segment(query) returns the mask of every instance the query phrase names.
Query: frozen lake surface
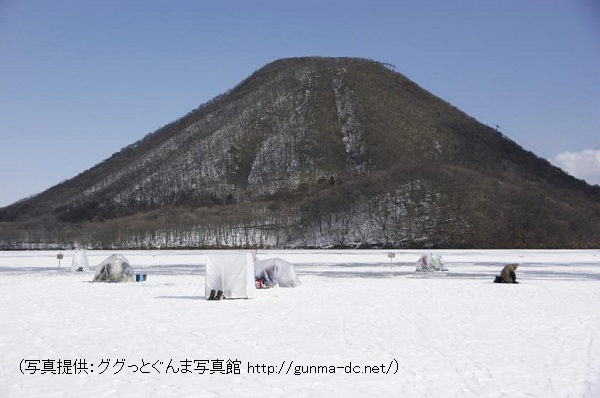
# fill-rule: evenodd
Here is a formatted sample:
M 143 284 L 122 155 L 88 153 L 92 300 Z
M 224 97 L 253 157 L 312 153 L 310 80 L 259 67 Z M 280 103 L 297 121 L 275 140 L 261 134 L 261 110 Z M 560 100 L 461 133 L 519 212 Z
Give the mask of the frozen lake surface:
M 257 251 L 258 259 L 280 257 L 293 263 L 302 283 L 299 287 L 256 290 L 250 300 L 206 301 L 204 287 L 205 251 L 87 251 L 92 268 L 113 253 L 124 254 L 136 271 L 147 274 L 146 282 L 120 283 L 91 283 L 94 272 L 69 272 L 74 252 L 66 251 L 59 267 L 57 252 L 0 252 L 0 397 L 229 397 L 332 397 L 396 396 L 413 397 L 600 397 L 600 250 L 436 250 L 444 259 L 449 272 L 416 273 L 414 264 L 424 251 L 396 251 L 391 262 L 386 251 L 309 251 Z M 506 263 L 519 262 L 518 285 L 492 284 L 494 278 Z

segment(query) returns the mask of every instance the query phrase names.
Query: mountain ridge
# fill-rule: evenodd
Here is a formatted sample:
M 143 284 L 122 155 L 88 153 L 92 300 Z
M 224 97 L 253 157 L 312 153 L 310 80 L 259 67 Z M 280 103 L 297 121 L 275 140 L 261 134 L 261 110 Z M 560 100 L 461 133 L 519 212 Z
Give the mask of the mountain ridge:
M 399 74 L 379 62 L 364 59 L 307 57 L 278 60 L 258 70 L 232 89 L 157 130 L 86 171 L 31 198 L 0 209 L 0 247 L 12 248 L 30 245 L 87 246 L 141 248 L 154 247 L 423 247 L 590 247 L 600 243 L 600 233 L 592 222 L 600 219 L 600 190 L 572 177 Z

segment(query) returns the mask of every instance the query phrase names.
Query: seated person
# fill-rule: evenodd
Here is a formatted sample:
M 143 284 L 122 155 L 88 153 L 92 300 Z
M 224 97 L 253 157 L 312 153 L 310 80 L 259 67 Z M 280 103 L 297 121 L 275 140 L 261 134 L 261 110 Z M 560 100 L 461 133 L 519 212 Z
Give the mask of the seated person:
M 494 282 L 497 283 L 518 283 L 516 280 L 516 269 L 518 268 L 518 264 L 507 264 L 502 270 L 500 274 L 500 276 L 497 276 Z

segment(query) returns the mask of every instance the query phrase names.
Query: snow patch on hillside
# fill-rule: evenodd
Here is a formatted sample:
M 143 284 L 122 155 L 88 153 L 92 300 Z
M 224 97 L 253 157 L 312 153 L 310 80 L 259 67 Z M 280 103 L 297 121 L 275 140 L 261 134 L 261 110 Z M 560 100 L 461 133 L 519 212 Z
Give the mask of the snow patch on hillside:
M 353 93 L 351 89 L 343 84 L 343 77 L 342 79 L 343 69 L 333 80 L 333 86 L 339 123 L 341 128 L 343 142 L 348 159 L 353 162 L 355 171 L 362 174 L 367 170 L 368 165 L 365 160 L 366 146 L 363 137 L 362 127 L 357 118 L 356 113 L 356 106 L 352 98 Z

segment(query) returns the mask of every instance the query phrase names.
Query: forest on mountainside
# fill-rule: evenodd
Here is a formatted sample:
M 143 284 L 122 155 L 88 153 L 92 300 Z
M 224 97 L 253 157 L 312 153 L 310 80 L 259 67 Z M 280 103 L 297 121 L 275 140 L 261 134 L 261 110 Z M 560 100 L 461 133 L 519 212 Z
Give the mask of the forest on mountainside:
M 489 127 L 485 126 L 381 63 L 360 58 L 289 58 L 266 65 L 232 89 L 125 148 L 94 167 L 35 196 L 0 209 L 0 249 L 92 247 L 97 248 L 246 248 L 383 247 L 506 248 L 577 248 L 598 247 L 600 240 L 600 188 L 573 178 Z

